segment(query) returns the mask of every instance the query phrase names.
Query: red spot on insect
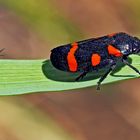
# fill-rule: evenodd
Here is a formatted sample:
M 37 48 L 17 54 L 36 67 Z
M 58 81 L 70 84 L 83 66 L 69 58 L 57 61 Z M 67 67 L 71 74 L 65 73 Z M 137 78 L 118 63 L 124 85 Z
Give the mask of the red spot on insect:
M 94 55 L 93 53 L 91 58 L 92 66 L 96 66 L 100 63 L 101 59 L 100 55 L 96 53 Z
M 76 51 L 78 48 L 78 43 L 74 42 L 75 43 L 71 44 L 72 47 L 68 53 L 67 57 L 68 67 L 69 65 L 69 70 L 72 72 L 76 72 L 77 70 L 78 65 L 76 59 L 74 55 Z
M 111 33 L 113 34 L 109 34 L 108 37 L 112 37 L 117 34 L 115 33 Z
M 109 45 L 108 48 L 108 53 L 111 55 L 113 55 L 117 57 L 121 57 L 123 55 L 120 50 L 111 45 Z

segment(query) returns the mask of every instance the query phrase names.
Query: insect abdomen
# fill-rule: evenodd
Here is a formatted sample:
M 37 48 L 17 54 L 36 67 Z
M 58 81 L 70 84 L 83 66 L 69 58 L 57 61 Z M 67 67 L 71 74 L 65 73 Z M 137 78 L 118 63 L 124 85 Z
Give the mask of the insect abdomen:
M 67 55 L 69 51 L 71 46 L 69 45 L 65 45 L 63 46 L 62 46 L 55 48 L 52 50 L 51 51 L 50 59 L 54 67 L 60 70 L 65 71 L 69 71 L 67 60 Z
M 92 71 L 96 68 L 97 69 L 101 67 L 101 65 L 99 64 L 103 63 L 102 58 L 103 57 L 105 57 L 105 52 L 103 50 L 106 49 L 102 46 L 100 47 L 94 46 L 88 46 L 84 49 L 81 45 L 81 44 L 75 42 L 75 43 L 70 44 L 58 47 L 52 50 L 51 56 L 50 58 L 52 63 L 54 67 L 60 70 L 74 72 L 80 71 L 84 71 L 89 70 L 87 71 Z M 101 49 L 103 52 L 103 55 L 101 51 Z M 102 66 L 104 66 L 103 64 Z

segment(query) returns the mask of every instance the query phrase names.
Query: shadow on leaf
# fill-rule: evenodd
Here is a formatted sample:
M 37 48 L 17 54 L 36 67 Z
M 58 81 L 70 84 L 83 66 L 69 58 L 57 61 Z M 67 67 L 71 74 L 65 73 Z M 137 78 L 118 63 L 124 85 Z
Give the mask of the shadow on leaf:
M 42 70 L 45 76 L 49 79 L 56 81 L 70 82 L 74 82 L 75 80 L 80 74 L 79 72 L 73 73 L 61 71 L 53 67 L 50 60 L 47 60 L 43 62 L 42 66 Z M 96 72 L 91 72 L 89 73 L 81 80 L 78 82 L 83 81 L 87 81 L 95 79 L 97 79 L 103 75 L 107 69 L 106 67 L 105 69 L 103 69 L 97 72 L 95 71 Z M 121 62 L 118 62 L 117 65 L 117 67 L 112 71 L 110 75 L 114 77 L 135 77 L 135 75 L 117 75 L 116 73 L 120 71 L 125 65 Z M 132 63 L 132 59 L 130 58 L 128 59 L 129 63 Z

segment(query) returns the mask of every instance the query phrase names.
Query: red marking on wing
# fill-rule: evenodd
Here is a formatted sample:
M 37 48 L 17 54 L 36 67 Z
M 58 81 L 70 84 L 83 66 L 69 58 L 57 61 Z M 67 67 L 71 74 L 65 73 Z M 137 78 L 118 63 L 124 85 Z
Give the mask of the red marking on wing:
M 109 45 L 108 48 L 108 53 L 111 55 L 113 55 L 117 57 L 121 57 L 123 55 L 120 50 L 116 48 L 111 45 Z
M 113 34 L 109 34 L 108 37 L 112 37 L 118 33 L 111 33 Z
M 96 54 L 92 54 L 91 60 L 92 64 L 92 66 L 95 66 L 99 64 L 101 60 L 101 59 L 100 55 L 95 53 Z
M 74 55 L 76 51 L 78 48 L 78 42 L 77 44 L 76 42 L 72 44 L 72 47 L 68 53 L 67 57 L 68 67 L 69 65 L 69 70 L 72 72 L 76 72 L 77 70 L 78 65 L 76 59 Z

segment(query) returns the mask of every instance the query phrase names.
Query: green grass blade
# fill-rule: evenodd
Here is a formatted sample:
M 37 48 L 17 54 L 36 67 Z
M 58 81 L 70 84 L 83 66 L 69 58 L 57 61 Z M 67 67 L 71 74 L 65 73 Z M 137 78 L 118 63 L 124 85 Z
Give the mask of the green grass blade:
M 47 62 L 42 62 L 45 60 L 0 60 L 0 95 L 13 95 L 29 93 L 35 92 L 48 91 L 58 91 L 74 89 L 82 88 L 97 85 L 98 77 L 99 77 L 101 73 L 100 72 L 98 76 L 96 72 L 88 74 L 86 78 L 84 78 L 84 81 L 76 82 L 74 82 L 74 79 L 80 74 L 78 73 L 74 74 L 72 73 L 64 72 L 57 70 L 51 65 L 49 60 L 45 61 Z M 118 72 L 116 72 L 114 76 L 110 75 L 107 77 L 103 83 L 109 83 L 116 82 L 122 80 L 134 78 L 138 77 L 138 74 L 137 74 L 131 69 L 127 66 L 121 68 Z M 132 56 L 133 61 L 132 65 L 140 69 L 140 67 L 139 56 Z

